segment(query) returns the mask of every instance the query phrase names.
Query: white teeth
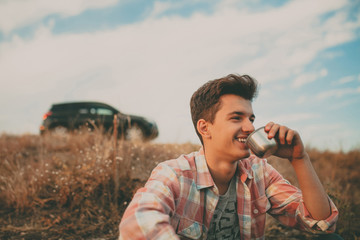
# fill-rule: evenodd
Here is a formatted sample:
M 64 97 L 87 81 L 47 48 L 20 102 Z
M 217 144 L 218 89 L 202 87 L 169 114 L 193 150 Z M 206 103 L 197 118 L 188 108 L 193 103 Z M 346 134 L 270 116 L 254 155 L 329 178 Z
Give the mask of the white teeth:
M 237 138 L 237 141 L 244 143 L 246 142 L 246 139 L 242 138 Z

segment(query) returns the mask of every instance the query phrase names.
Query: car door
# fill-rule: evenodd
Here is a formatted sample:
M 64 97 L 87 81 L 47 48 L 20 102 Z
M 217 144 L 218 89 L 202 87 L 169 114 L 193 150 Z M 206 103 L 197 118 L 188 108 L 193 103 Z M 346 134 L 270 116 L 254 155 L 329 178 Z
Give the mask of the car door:
M 96 114 L 97 116 L 96 123 L 99 127 L 100 126 L 104 127 L 104 131 L 105 129 L 106 131 L 113 128 L 113 120 L 115 112 L 111 109 L 106 107 L 101 106 L 96 108 Z
M 77 109 L 77 117 L 76 115 L 77 121 L 76 119 L 77 126 L 78 128 L 82 126 L 88 126 L 89 128 L 93 128 L 91 123 L 90 125 L 89 122 L 95 120 L 96 113 L 96 109 L 95 108 L 91 108 L 91 106 L 83 105 L 84 106 L 79 106 Z

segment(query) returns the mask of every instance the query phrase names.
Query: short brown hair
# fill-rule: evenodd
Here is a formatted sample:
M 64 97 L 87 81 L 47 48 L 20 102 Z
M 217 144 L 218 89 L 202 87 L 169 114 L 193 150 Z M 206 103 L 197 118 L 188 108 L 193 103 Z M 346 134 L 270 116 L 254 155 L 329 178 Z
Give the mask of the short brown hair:
M 232 94 L 240 96 L 247 100 L 252 101 L 254 97 L 256 97 L 258 85 L 257 81 L 253 78 L 247 75 L 242 75 L 230 74 L 227 76 L 222 78 L 209 81 L 199 88 L 192 96 L 190 102 L 191 113 L 192 119 L 196 132 L 199 137 L 202 144 L 204 143 L 201 136 L 197 129 L 197 124 L 198 120 L 203 119 L 209 122 L 213 123 L 215 116 L 217 112 L 220 108 L 221 104 L 219 100 L 222 95 L 228 94 Z

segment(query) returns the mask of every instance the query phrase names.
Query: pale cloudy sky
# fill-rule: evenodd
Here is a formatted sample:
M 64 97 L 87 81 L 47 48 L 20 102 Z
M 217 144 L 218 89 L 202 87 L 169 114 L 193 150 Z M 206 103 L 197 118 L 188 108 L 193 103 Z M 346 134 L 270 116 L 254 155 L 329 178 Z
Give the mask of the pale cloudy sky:
M 275 121 L 298 130 L 306 144 L 323 149 L 346 150 L 360 147 L 360 132 L 358 124 L 360 119 L 360 7 L 359 0 L 299 0 L 285 1 L 247 0 L 243 1 L 227 0 L 185 0 L 181 1 L 131 0 L 66 0 L 60 1 L 38 0 L 0 0 L 0 132 L 15 134 L 37 133 L 44 114 L 55 102 L 83 100 L 94 100 L 108 103 L 123 112 L 145 116 L 157 122 L 160 132 L 157 142 L 199 142 L 192 126 L 189 110 L 189 100 L 193 92 L 205 82 L 231 73 L 248 74 L 256 78 L 261 85 L 258 98 L 254 101 L 253 106 L 257 119 L 254 126 L 259 127 L 270 121 Z

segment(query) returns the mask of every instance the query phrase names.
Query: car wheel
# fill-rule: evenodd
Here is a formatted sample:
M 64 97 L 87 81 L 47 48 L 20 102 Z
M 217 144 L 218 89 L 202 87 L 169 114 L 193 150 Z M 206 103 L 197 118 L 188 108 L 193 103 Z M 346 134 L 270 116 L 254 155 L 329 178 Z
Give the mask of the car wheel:
M 141 128 L 135 125 L 130 128 L 126 130 L 125 138 L 126 140 L 135 141 L 144 140 L 144 136 L 143 132 Z
M 53 135 L 62 136 L 66 135 L 68 133 L 68 129 L 66 127 L 62 126 L 58 126 L 54 128 L 53 127 L 52 133 Z

